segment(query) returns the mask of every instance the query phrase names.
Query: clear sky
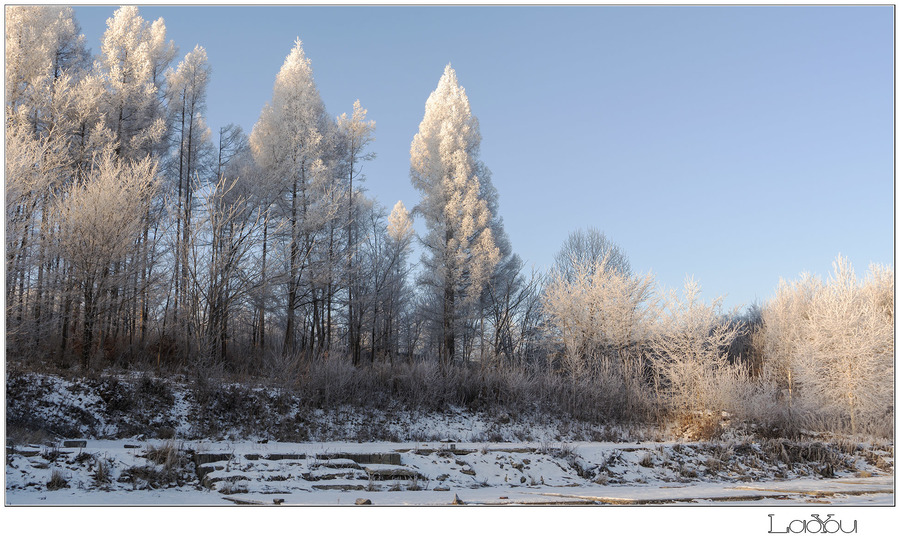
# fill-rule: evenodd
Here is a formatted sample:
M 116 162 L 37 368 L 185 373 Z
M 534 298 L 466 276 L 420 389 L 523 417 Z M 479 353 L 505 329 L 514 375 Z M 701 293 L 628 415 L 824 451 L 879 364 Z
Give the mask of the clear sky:
M 624 248 L 636 272 L 652 271 L 666 288 L 680 287 L 686 275 L 697 277 L 707 299 L 727 293 L 726 306 L 745 305 L 772 297 L 780 277 L 796 279 L 803 270 L 826 276 L 839 252 L 848 257 L 861 276 L 870 262 L 894 264 L 894 109 L 893 8 L 889 6 L 533 7 L 286 7 L 141 6 L 144 19 L 163 17 L 181 58 L 198 43 L 206 48 L 213 72 L 208 91 L 208 120 L 214 132 L 226 123 L 238 123 L 249 133 L 271 93 L 275 76 L 298 36 L 311 60 L 317 86 L 332 117 L 351 110 L 357 98 L 376 122 L 375 160 L 365 165 L 368 189 L 388 210 L 401 198 L 409 209 L 419 200 L 409 181 L 409 150 L 428 96 L 451 61 L 482 129 L 482 155 L 500 195 L 500 210 L 515 251 L 529 264 L 543 270 L 571 231 L 593 225 Z M 115 6 L 80 7 L 74 10 L 94 54 Z

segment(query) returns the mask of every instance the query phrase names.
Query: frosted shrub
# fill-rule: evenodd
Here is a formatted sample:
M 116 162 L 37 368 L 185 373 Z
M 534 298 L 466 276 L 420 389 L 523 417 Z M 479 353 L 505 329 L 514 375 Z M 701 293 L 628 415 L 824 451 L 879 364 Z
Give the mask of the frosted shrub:
M 763 314 L 764 374 L 778 390 L 777 395 L 791 416 L 802 425 L 854 432 L 890 433 L 893 396 L 893 271 L 888 267 L 872 266 L 864 283 L 858 281 L 849 262 L 840 255 L 834 263 L 834 273 L 827 282 L 805 275 L 796 283 L 781 283 L 776 296 L 766 307 Z
M 646 367 L 641 347 L 650 337 L 658 310 L 653 294 L 654 281 L 651 275 L 631 275 L 627 268 L 608 253 L 598 260 L 583 260 L 573 255 L 569 264 L 553 272 L 543 292 L 542 305 L 548 323 L 546 327 L 548 340 L 559 352 L 560 363 L 569 379 L 573 405 L 585 409 L 597 408 L 605 410 L 604 416 L 612 418 L 646 418 L 652 406 L 651 390 L 646 379 Z
M 717 423 L 722 411 L 733 411 L 740 406 L 735 400 L 741 387 L 747 383 L 747 372 L 744 367 L 730 363 L 726 352 L 743 329 L 738 325 L 730 322 L 719 314 L 722 297 L 708 305 L 700 300 L 700 286 L 694 279 L 687 279 L 682 298 L 672 294 L 660 319 L 660 326 L 653 339 L 653 345 L 659 397 L 668 405 L 669 409 L 684 419 L 700 415 L 714 417 Z
M 849 427 L 851 432 L 856 433 L 865 425 L 876 428 L 884 419 L 890 420 L 892 396 L 893 328 L 892 311 L 879 304 L 877 290 L 866 293 L 868 285 L 858 286 L 850 264 L 840 256 L 834 264 L 834 274 L 828 284 L 816 296 L 804 325 L 804 338 L 798 346 L 796 360 L 799 381 L 803 389 L 804 398 L 821 413 L 830 416 Z
M 606 357 L 615 356 L 624 359 L 628 351 L 647 338 L 656 310 L 652 295 L 654 281 L 651 275 L 633 276 L 613 266 L 608 256 L 593 264 L 584 264 L 574 259 L 568 273 L 556 272 L 544 290 L 543 306 L 549 322 L 548 327 L 549 336 L 562 350 L 561 359 L 566 371 L 574 378 L 583 378 Z

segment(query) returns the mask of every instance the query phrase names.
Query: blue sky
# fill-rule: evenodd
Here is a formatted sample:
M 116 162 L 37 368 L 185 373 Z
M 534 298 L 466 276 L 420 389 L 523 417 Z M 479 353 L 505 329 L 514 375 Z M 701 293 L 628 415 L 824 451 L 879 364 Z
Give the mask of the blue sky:
M 401 198 L 410 209 L 419 199 L 409 180 L 409 146 L 424 112 L 424 105 L 448 61 L 453 64 L 482 128 L 482 157 L 500 194 L 500 209 L 515 251 L 538 269 L 546 268 L 569 232 L 593 225 L 623 247 L 637 272 L 652 271 L 664 287 L 680 287 L 687 274 L 699 279 L 706 299 L 727 294 L 726 306 L 746 305 L 772 296 L 780 277 L 795 279 L 803 270 L 826 276 L 838 252 L 847 256 L 861 275 L 870 262 L 894 264 L 894 111 L 893 8 L 889 6 L 531 7 L 286 7 L 195 7 L 141 6 L 144 19 L 163 17 L 181 58 L 198 43 L 206 48 L 213 71 L 208 93 L 208 119 L 213 130 L 233 121 L 249 132 L 271 94 L 275 75 L 298 36 L 302 41 L 330 115 L 349 112 L 358 98 L 376 124 L 375 160 L 365 165 L 368 189 L 388 210 Z M 115 6 L 80 7 L 74 11 L 94 53 Z

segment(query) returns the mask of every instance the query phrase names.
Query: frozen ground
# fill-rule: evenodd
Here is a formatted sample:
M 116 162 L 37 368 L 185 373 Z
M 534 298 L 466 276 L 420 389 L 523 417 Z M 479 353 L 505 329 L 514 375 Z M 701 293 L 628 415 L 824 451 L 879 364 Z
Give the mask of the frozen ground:
M 800 504 L 893 505 L 893 476 L 861 461 L 852 464 L 858 471 L 836 471 L 830 479 L 810 471 L 809 464 L 779 465 L 762 462 L 764 448 L 758 444 L 608 443 L 559 444 L 548 446 L 513 444 L 429 443 L 409 444 L 385 442 L 365 443 L 188 442 L 121 440 L 87 440 L 84 448 L 22 446 L 8 453 L 6 471 L 6 503 L 12 505 L 232 505 L 237 504 L 282 505 L 352 505 L 367 499 L 374 505 L 519 505 L 590 504 L 795 505 Z
M 441 412 L 410 410 L 308 409 L 295 396 L 273 389 L 223 385 L 202 390 L 144 375 L 72 381 L 50 375 L 20 374 L 7 377 L 6 505 L 200 505 L 271 504 L 290 505 L 351 505 L 368 499 L 373 505 L 675 505 L 791 505 L 800 504 L 893 505 L 894 450 L 891 440 L 843 439 L 809 433 L 802 442 L 779 439 L 758 439 L 735 432 L 715 442 L 664 441 L 666 434 L 647 429 L 600 426 L 547 416 L 449 410 Z

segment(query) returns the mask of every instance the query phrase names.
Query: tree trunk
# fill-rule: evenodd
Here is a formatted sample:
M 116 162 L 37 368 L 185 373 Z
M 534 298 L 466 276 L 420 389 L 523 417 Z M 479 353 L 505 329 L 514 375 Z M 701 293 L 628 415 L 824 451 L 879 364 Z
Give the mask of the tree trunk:
M 442 325 L 443 339 L 443 344 L 442 357 L 444 365 L 449 365 L 454 358 L 455 348 L 454 322 L 453 318 L 454 310 L 454 292 L 452 284 L 447 283 L 444 288 L 444 295 Z
M 265 304 L 268 290 L 266 272 L 267 245 L 268 227 L 268 215 L 265 216 L 263 228 L 263 241 L 261 267 L 262 293 L 262 297 L 259 303 L 258 310 L 258 339 L 257 343 L 260 351 L 264 352 L 266 346 L 265 325 Z
M 81 370 L 86 373 L 90 367 L 90 360 L 93 343 L 92 340 L 95 315 L 95 301 L 93 287 L 93 283 L 85 283 L 83 292 L 84 298 L 84 322 L 82 340 Z
M 298 237 L 297 202 L 298 180 L 294 179 L 292 190 L 291 221 L 291 236 L 289 268 L 288 283 L 288 294 L 286 327 L 284 341 L 283 352 L 286 356 L 292 353 L 294 349 L 295 315 L 298 287 L 296 276 L 299 254 Z

